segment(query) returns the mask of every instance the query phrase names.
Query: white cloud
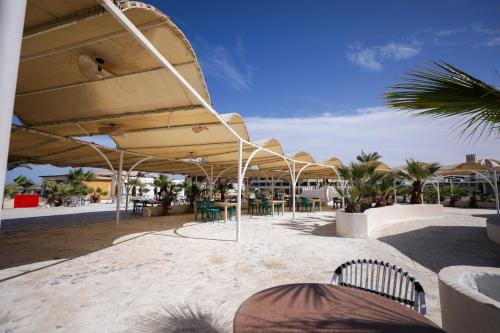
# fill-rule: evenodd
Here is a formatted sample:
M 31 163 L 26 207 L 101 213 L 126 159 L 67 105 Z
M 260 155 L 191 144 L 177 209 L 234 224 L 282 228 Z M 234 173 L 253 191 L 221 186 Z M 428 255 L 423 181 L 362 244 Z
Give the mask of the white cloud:
M 463 28 L 441 30 L 434 32 L 433 41 L 434 44 L 440 46 L 444 46 L 463 45 L 467 42 L 466 41 L 462 39 L 458 40 L 450 40 L 450 37 L 454 36 L 458 34 L 466 32 L 468 29 L 463 27 Z
M 377 60 L 378 57 L 377 50 L 373 48 L 366 48 L 362 49 L 361 47 L 357 46 L 350 46 L 350 52 L 348 52 L 348 59 L 354 64 L 371 71 L 381 71 L 383 67 L 381 62 Z
M 370 71 L 381 71 L 383 68 L 383 62 L 392 60 L 397 61 L 410 58 L 416 55 L 420 52 L 420 49 L 414 45 L 399 43 L 393 43 L 393 42 L 380 46 L 376 46 L 363 48 L 359 42 L 348 46 L 347 58 L 354 64 Z
M 245 59 L 243 43 L 242 39 L 238 38 L 237 43 L 235 48 L 229 48 L 222 46 L 212 46 L 207 44 L 200 36 L 198 39 L 203 46 L 200 58 L 200 60 L 204 73 L 211 76 L 220 81 L 225 83 L 228 88 L 235 90 L 247 90 L 251 87 L 253 72 L 252 67 Z
M 392 166 L 397 166 L 403 164 L 405 158 L 413 158 L 426 161 L 437 161 L 444 164 L 463 162 L 467 153 L 476 153 L 478 158 L 493 157 L 499 158 L 498 144 L 500 140 L 496 139 L 483 140 L 476 143 L 457 138 L 456 134 L 450 131 L 450 121 L 413 118 L 406 114 L 382 107 L 371 107 L 357 110 L 350 115 L 341 115 L 337 116 L 327 115 L 304 118 L 266 118 L 256 117 L 246 118 L 247 127 L 253 139 L 259 139 L 273 137 L 281 142 L 285 151 L 289 153 L 294 151 L 303 150 L 311 153 L 318 161 L 331 156 L 336 156 L 345 162 L 351 161 L 362 149 L 366 151 L 377 151 L 383 155 L 383 161 Z
M 383 59 L 393 59 L 397 61 L 403 59 L 407 59 L 413 57 L 419 53 L 419 49 L 415 47 L 409 45 L 394 43 L 390 43 L 385 45 L 380 48 L 380 54 Z
M 500 44 L 500 37 L 495 37 L 497 38 L 494 38 L 486 43 L 487 46 L 499 46 Z
M 484 25 L 482 22 L 478 22 L 474 24 L 473 23 L 471 30 L 472 28 L 472 31 L 479 34 L 490 35 L 498 34 L 500 31 L 500 30 L 497 30 L 484 27 Z
M 467 29 L 464 28 L 460 28 L 456 29 L 450 29 L 437 31 L 435 34 L 436 36 L 441 37 L 449 36 L 454 35 L 458 33 L 463 32 Z

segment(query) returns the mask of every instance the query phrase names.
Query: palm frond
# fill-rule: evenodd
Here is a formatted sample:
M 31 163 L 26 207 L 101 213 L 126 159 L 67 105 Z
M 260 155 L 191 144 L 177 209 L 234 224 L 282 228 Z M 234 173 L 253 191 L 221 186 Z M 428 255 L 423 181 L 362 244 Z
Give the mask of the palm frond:
M 387 106 L 401 110 L 411 112 L 416 116 L 427 116 L 433 118 L 440 118 L 457 117 L 459 121 L 460 135 L 466 134 L 470 137 L 496 134 L 500 136 L 500 90 L 445 62 L 434 62 L 434 68 L 422 67 L 418 70 L 408 73 L 405 83 L 388 87 L 391 91 L 384 95 Z

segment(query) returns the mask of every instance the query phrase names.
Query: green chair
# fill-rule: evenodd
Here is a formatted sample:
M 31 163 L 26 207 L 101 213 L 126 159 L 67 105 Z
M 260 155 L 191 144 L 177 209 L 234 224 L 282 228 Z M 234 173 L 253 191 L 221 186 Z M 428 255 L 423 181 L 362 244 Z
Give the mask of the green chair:
M 204 222 L 206 220 L 207 206 L 205 201 L 201 200 L 197 200 L 195 201 L 196 209 L 195 220 L 199 219 L 198 218 L 198 214 L 201 214 L 201 217 Z
M 269 201 L 267 198 L 262 198 L 261 201 L 260 210 L 260 214 L 263 215 L 271 215 L 271 209 Z
M 313 206 L 312 202 L 309 201 L 309 198 L 303 197 L 301 197 L 301 207 L 303 212 L 306 211 L 312 212 L 312 206 Z
M 214 202 L 212 201 L 206 201 L 206 208 L 208 216 L 209 219 L 214 223 L 216 217 L 218 222 L 222 219 L 221 212 L 219 207 L 214 207 Z
M 281 210 L 282 204 L 280 203 L 275 203 L 274 206 L 274 211 L 279 215 Z
M 257 210 L 258 206 L 257 207 L 256 199 L 254 198 L 249 198 L 248 201 L 248 213 L 253 215 L 254 211 L 254 209 Z
M 230 222 L 233 218 L 233 215 L 235 218 L 236 214 L 236 207 L 232 206 L 228 207 L 228 219 Z

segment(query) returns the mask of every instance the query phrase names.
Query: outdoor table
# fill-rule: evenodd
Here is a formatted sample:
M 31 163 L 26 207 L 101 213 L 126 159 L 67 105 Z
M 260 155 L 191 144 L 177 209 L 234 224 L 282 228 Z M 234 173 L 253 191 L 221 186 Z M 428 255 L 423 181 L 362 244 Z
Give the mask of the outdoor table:
M 310 199 L 309 199 L 313 206 L 313 210 L 315 210 L 315 208 L 314 208 L 317 202 L 319 209 L 320 212 L 321 210 L 321 200 L 316 198 L 312 198 Z
M 152 206 L 156 204 L 156 205 L 161 204 L 163 203 L 161 201 L 153 200 L 141 200 L 141 204 L 142 203 L 144 207 L 148 207 L 148 205 L 151 205 Z
M 253 295 L 242 304 L 235 315 L 233 326 L 234 332 L 377 332 L 422 332 L 444 332 L 430 320 L 411 309 L 397 302 L 378 295 L 357 289 L 327 284 L 304 283 L 283 285 L 264 290 Z
M 284 215 L 285 209 L 285 205 L 286 201 L 284 200 L 269 200 L 269 201 L 271 205 L 271 211 L 273 216 L 274 214 L 274 205 L 277 204 L 281 204 L 282 208 L 282 212 Z
M 214 206 L 223 207 L 224 209 L 224 222 L 227 223 L 228 221 L 228 207 L 237 207 L 238 204 L 235 202 L 214 202 Z

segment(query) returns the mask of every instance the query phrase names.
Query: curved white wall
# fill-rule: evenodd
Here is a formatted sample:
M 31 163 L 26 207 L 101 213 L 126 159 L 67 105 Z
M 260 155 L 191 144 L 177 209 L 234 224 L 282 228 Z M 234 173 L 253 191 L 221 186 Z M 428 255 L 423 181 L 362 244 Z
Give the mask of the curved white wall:
M 376 228 L 390 224 L 404 221 L 439 218 L 443 216 L 443 206 L 435 204 L 426 204 L 422 205 L 396 205 L 369 209 L 362 213 L 348 213 L 337 211 L 336 216 L 336 227 L 337 235 L 344 237 L 363 238 L 369 238 L 372 231 Z
M 500 245 L 500 224 L 499 222 L 491 221 L 487 221 L 486 225 L 487 229 L 487 235 L 489 239 L 495 242 Z
M 443 269 L 439 272 L 439 290 L 441 306 L 443 329 L 449 333 L 463 333 L 474 332 L 489 333 L 498 332 L 500 327 L 500 268 L 465 266 L 451 266 Z

